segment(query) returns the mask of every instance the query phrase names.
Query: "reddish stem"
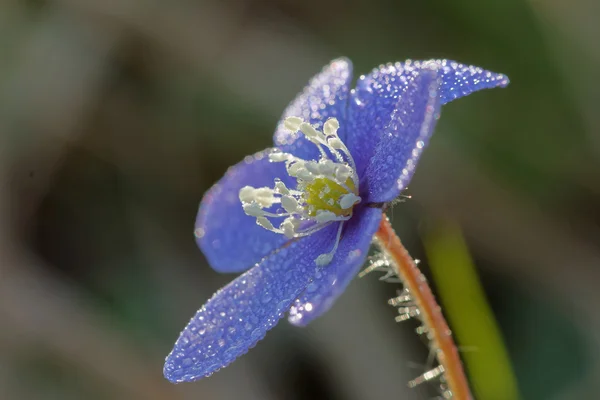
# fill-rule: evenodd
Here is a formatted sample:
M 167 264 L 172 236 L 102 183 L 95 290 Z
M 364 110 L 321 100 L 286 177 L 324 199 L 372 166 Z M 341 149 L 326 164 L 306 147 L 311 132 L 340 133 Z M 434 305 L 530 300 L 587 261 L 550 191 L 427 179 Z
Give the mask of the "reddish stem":
M 424 275 L 420 271 L 392 227 L 386 215 L 384 214 L 376 236 L 379 246 L 393 262 L 391 263 L 396 273 L 410 292 L 415 303 L 420 311 L 420 317 L 428 331 L 428 335 L 436 352 L 437 359 L 444 370 L 445 380 L 455 400 L 473 400 L 456 346 L 453 340 L 451 331 L 431 290 Z

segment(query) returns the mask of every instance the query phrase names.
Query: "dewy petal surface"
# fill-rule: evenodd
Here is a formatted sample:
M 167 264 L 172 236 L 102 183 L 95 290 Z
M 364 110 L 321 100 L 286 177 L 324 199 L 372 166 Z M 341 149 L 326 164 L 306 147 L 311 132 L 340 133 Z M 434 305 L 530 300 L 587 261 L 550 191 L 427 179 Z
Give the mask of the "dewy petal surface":
M 270 255 L 259 264 L 233 281 L 214 295 L 194 316 L 183 331 L 165 362 L 164 374 L 167 379 L 173 382 L 189 382 L 209 375 L 232 362 L 263 338 L 266 332 L 275 325 L 284 313 L 310 282 L 316 271 L 315 258 L 331 249 L 338 224 L 333 224 L 318 233 L 293 242 Z
M 390 123 L 385 127 L 379 143 L 377 145 L 373 156 L 370 160 L 364 178 L 369 203 L 387 202 L 393 200 L 406 187 L 414 172 L 419 158 L 432 134 L 439 116 L 440 100 L 439 92 L 440 86 L 437 68 L 433 63 L 431 69 L 424 68 L 407 85 L 392 113 Z
M 245 214 L 239 198 L 239 190 L 246 185 L 257 187 L 273 187 L 274 177 L 279 177 L 286 185 L 295 186 L 295 182 L 288 176 L 283 163 L 273 163 L 268 161 L 268 149 L 248 157 L 228 170 L 223 178 L 208 191 L 201 202 L 196 222 L 195 232 L 196 240 L 213 269 L 220 272 L 237 272 L 244 271 L 258 262 L 266 255 L 281 246 L 288 240 L 285 236 L 268 231 L 256 224 L 256 219 Z
M 375 68 L 369 75 L 359 77 L 356 88 L 351 93 L 348 105 L 348 122 L 346 144 L 353 155 L 358 168 L 358 173 L 361 177 L 368 160 L 372 155 L 383 129 L 389 124 L 390 117 L 394 110 L 399 98 L 407 84 L 424 66 L 433 62 L 439 67 L 441 81 L 440 96 L 442 105 L 455 99 L 483 89 L 506 86 L 509 81 L 505 75 L 484 70 L 478 67 L 461 64 L 450 60 L 431 60 L 427 61 L 411 61 L 392 63 Z
M 287 117 L 294 116 L 299 117 L 321 130 L 324 122 L 329 118 L 335 117 L 340 121 L 346 121 L 346 110 L 352 76 L 352 65 L 349 59 L 340 58 L 332 61 L 329 65 L 325 66 L 321 72 L 312 78 L 304 89 L 286 108 L 276 128 L 274 136 L 274 145 L 305 160 L 318 159 L 320 155 L 318 149 L 299 132 L 293 133 L 284 128 L 283 122 Z M 341 139 L 345 140 L 345 124 L 342 123 L 338 133 Z
M 293 325 L 304 326 L 327 311 L 346 288 L 349 283 L 355 276 L 365 260 L 374 234 L 379 226 L 382 215 L 382 210 L 378 208 L 363 207 L 356 210 L 355 214 L 347 224 L 344 234 L 332 263 L 317 271 L 313 280 L 302 294 L 293 304 L 288 319 Z

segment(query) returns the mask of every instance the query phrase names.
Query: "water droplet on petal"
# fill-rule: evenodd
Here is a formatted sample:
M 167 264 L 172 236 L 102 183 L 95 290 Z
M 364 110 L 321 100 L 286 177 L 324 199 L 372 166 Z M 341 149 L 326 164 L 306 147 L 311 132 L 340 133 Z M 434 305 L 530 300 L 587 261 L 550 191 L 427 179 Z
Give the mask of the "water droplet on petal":
M 269 303 L 272 299 L 272 298 L 271 294 L 267 292 L 268 293 L 263 294 L 262 298 L 261 299 L 262 303 L 265 304 Z

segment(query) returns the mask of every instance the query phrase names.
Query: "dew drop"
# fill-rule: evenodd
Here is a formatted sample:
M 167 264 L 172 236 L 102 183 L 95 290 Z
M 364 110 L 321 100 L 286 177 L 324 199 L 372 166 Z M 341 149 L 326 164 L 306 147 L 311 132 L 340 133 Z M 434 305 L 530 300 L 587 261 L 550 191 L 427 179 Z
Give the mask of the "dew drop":
M 272 299 L 272 298 L 271 294 L 267 292 L 262 296 L 261 301 L 264 305 L 265 304 L 269 303 Z
M 258 328 L 251 333 L 251 339 L 254 341 L 258 341 L 262 336 L 262 330 Z
M 227 349 L 224 353 L 224 357 L 227 361 L 231 361 L 237 357 L 240 351 L 239 352 L 239 347 L 235 346 L 230 347 L 232 348 Z
M 202 228 L 197 228 L 194 233 L 197 238 L 203 238 L 205 235 L 205 230 Z

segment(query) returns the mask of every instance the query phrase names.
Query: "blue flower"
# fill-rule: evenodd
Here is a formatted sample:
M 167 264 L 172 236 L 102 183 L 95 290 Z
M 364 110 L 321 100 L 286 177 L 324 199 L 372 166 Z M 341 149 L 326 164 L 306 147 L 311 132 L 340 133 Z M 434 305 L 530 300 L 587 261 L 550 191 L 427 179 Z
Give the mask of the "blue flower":
M 228 170 L 224 177 L 210 189 L 202 201 L 196 223 L 197 242 L 213 268 L 220 272 L 246 272 L 218 291 L 196 314 L 186 326 L 166 360 L 163 374 L 172 382 L 192 381 L 204 377 L 229 364 L 252 347 L 288 312 L 288 321 L 302 327 L 329 309 L 364 262 L 371 242 L 382 217 L 382 205 L 395 199 L 410 181 L 419 158 L 433 131 L 443 104 L 481 89 L 508 85 L 507 76 L 445 60 L 399 63 L 383 65 L 358 79 L 356 88 L 351 90 L 352 68 L 350 61 L 342 58 L 333 61 L 311 80 L 304 90 L 286 109 L 274 135 L 274 147 L 249 156 Z

